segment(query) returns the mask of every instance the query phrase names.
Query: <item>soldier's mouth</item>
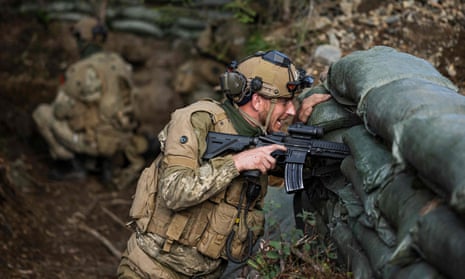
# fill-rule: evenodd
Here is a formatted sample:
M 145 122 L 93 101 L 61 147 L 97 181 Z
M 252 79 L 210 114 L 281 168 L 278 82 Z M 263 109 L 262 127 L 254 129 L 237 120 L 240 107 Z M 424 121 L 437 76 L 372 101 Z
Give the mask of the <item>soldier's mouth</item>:
M 278 119 L 275 124 L 276 127 L 279 131 L 281 129 L 282 125 L 282 121 L 286 120 L 284 119 Z

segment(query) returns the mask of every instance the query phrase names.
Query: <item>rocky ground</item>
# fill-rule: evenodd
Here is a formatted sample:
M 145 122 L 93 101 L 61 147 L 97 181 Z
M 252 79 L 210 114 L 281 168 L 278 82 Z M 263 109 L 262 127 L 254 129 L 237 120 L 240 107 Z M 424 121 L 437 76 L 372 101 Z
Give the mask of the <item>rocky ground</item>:
M 0 271 L 2 278 L 114 278 L 119 256 L 131 232 L 124 227 L 134 188 L 116 191 L 103 186 L 96 175 L 90 175 L 87 179 L 78 181 L 55 182 L 47 179 L 47 173 L 52 163 L 48 155 L 45 144 L 36 131 L 30 116 L 34 108 L 41 102 L 49 102 L 54 98 L 59 75 L 69 63 L 78 59 L 66 34 L 67 25 L 59 24 L 44 25 L 35 17 L 18 15 L 6 4 L 0 13 L 0 149 Z M 273 23 L 264 19 L 266 32 L 265 40 L 278 46 L 316 76 L 324 67 L 321 61 L 315 60 L 313 54 L 320 44 L 332 44 L 344 55 L 356 50 L 369 48 L 375 45 L 388 45 L 428 60 L 444 75 L 451 79 L 463 93 L 465 89 L 465 4 L 461 1 L 426 1 L 303 1 L 308 5 L 304 15 L 296 10 L 297 16 L 280 19 Z M 154 39 L 136 37 L 126 34 L 117 34 L 113 42 L 114 50 L 120 50 L 130 42 L 140 43 L 152 52 L 143 72 L 139 64 L 134 63 L 136 78 L 141 86 L 158 87 L 157 99 L 161 105 L 160 109 L 146 108 L 154 110 L 153 132 L 157 130 L 167 121 L 170 110 L 182 105 L 181 98 L 175 94 L 173 82 L 176 70 L 191 54 L 185 47 L 196 42 L 181 43 L 170 38 Z

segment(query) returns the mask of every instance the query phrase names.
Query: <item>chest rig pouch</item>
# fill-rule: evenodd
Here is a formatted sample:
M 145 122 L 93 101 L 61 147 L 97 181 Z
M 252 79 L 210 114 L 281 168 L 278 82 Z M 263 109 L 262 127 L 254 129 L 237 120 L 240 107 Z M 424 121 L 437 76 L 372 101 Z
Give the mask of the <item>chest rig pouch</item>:
M 155 208 L 155 201 L 158 188 L 158 182 L 157 184 L 158 176 L 159 166 L 162 156 L 158 155 L 154 162 L 147 168 L 145 168 L 140 177 L 137 184 L 136 190 L 130 210 L 129 215 L 136 224 L 138 229 L 143 232 L 147 231 L 148 226 L 153 216 L 153 212 Z
M 264 216 L 260 203 L 266 189 L 266 184 L 260 183 L 260 179 L 256 177 L 242 177 L 234 180 L 227 190 L 222 193 L 211 200 L 216 204 L 208 218 L 208 225 L 197 246 L 198 251 L 212 258 L 217 258 L 221 257 L 236 263 L 241 263 L 246 261 L 252 253 L 253 246 L 257 239 L 263 234 Z
M 155 233 L 165 239 L 162 250 L 166 252 L 170 251 L 173 244 L 177 243 L 191 247 L 195 247 L 198 252 L 213 259 L 223 258 L 236 262 L 244 262 L 250 255 L 255 241 L 263 234 L 264 220 L 264 215 L 262 211 L 263 199 L 266 193 L 268 181 L 266 175 L 252 178 L 245 178 L 241 176 L 233 180 L 226 189 L 201 204 L 175 212 L 167 207 L 161 195 L 157 195 L 158 169 L 161 159 L 157 158 L 155 162 L 143 172 L 137 186 L 136 194 L 130 211 L 131 217 L 135 219 L 138 228 L 142 233 L 146 232 Z M 234 129 L 221 107 L 216 105 L 211 102 L 207 102 L 190 109 L 192 113 L 199 110 L 209 112 L 212 116 L 214 130 L 218 132 L 235 133 Z M 163 151 L 164 141 L 163 132 L 159 136 Z M 185 113 L 182 118 L 188 118 Z

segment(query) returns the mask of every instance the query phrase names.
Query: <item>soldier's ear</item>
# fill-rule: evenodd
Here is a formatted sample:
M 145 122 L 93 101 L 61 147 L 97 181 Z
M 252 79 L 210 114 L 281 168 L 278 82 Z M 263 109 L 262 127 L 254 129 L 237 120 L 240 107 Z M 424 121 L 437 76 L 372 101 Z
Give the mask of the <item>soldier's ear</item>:
M 253 94 L 250 101 L 253 109 L 258 112 L 259 111 L 262 109 L 264 101 L 262 97 L 258 94 Z

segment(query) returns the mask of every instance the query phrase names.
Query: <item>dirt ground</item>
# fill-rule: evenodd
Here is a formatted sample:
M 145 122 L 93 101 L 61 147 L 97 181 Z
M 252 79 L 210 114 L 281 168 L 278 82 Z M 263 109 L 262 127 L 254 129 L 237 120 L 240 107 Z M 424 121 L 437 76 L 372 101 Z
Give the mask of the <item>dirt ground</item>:
M 82 180 L 58 182 L 49 180 L 47 175 L 53 163 L 48 154 L 46 145 L 36 130 L 31 115 L 34 108 L 42 102 L 50 102 L 54 97 L 61 73 L 64 67 L 63 61 L 75 61 L 77 57 L 62 44 L 62 40 L 51 37 L 51 33 L 56 34 L 56 30 L 47 30 L 33 18 L 19 18 L 8 15 L 0 21 L 0 50 L 0 76 L 2 81 L 0 87 L 0 262 L 0 278 L 115 278 L 120 253 L 124 250 L 130 231 L 125 227 L 134 187 L 117 191 L 107 188 L 101 184 L 98 175 L 90 174 L 87 179 Z M 170 55 L 170 47 L 165 47 L 157 52 L 165 57 Z
M 32 110 L 41 102 L 49 102 L 54 98 L 59 75 L 66 66 L 65 61 L 72 61 L 77 58 L 61 41 L 50 36 L 50 32 L 34 18 L 16 16 L 3 9 L 0 16 L 0 94 L 0 278 L 114 278 L 119 259 L 119 253 L 123 251 L 130 232 L 125 226 L 134 188 L 117 191 L 104 187 L 96 175 L 90 175 L 87 179 L 78 181 L 55 182 L 48 179 L 47 174 L 52 163 L 45 144 L 35 129 L 31 117 Z M 439 6 L 429 14 L 415 13 L 403 15 L 414 19 L 400 26 L 386 26 L 376 29 L 372 25 L 363 23 L 345 28 L 354 28 L 367 39 L 366 44 L 387 44 L 416 55 L 437 61 L 438 69 L 456 83 L 464 93 L 465 22 L 463 18 L 455 22 L 451 20 L 438 20 L 433 14 L 442 12 Z M 173 57 L 171 45 L 159 43 L 158 57 Z M 356 44 L 340 46 L 345 54 L 366 46 L 362 42 Z M 414 17 L 421 17 L 423 21 L 416 21 Z M 431 1 L 441 3 L 450 1 Z

